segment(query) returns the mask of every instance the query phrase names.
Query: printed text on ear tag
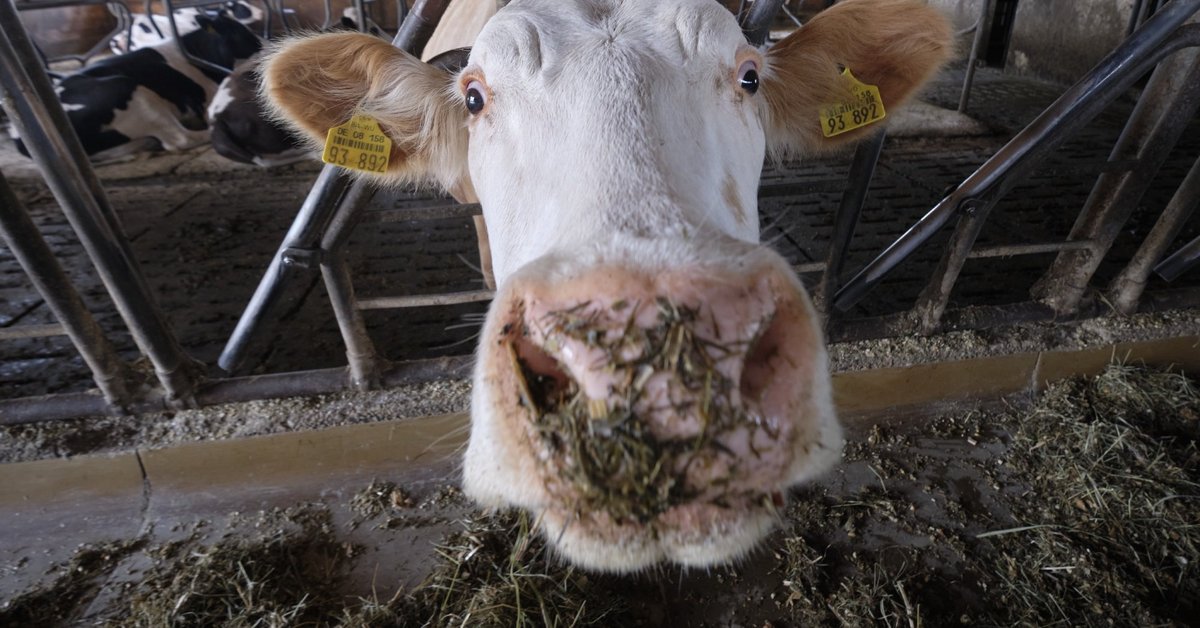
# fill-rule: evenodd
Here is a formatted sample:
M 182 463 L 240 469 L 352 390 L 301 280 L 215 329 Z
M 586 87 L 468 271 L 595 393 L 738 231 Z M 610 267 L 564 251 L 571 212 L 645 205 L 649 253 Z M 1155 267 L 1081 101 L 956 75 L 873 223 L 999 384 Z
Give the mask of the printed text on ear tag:
M 388 164 L 392 142 L 382 131 L 376 120 L 362 115 L 355 115 L 347 122 L 331 128 L 328 132 L 321 160 L 326 163 L 348 169 L 385 174 Z
M 849 89 L 849 96 L 846 101 L 822 106 L 820 113 L 820 119 L 824 136 L 830 138 L 875 123 L 885 118 L 886 114 L 878 87 L 860 82 L 853 75 L 848 67 L 841 74 Z

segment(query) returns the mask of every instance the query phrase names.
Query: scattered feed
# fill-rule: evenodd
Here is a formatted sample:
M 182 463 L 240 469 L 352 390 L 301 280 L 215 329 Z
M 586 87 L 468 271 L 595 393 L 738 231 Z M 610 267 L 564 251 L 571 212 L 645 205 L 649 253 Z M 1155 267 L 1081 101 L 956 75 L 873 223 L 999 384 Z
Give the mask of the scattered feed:
M 209 545 L 190 540 L 150 547 L 146 540 L 82 548 L 75 559 L 54 569 L 49 587 L 19 595 L 0 607 L 0 625 L 64 625 L 81 616 L 118 562 L 140 555 L 159 560 L 109 608 L 110 625 L 312 625 L 362 628 L 393 626 L 677 625 L 816 626 L 1050 625 L 1187 626 L 1200 616 L 1200 397 L 1194 382 L 1182 375 L 1114 365 L 1099 377 L 1053 384 L 1033 405 L 997 411 L 966 411 L 914 422 L 880 425 L 848 443 L 845 462 L 828 479 L 793 496 L 777 532 L 762 549 L 737 566 L 699 573 L 665 570 L 636 576 L 594 576 L 571 569 L 549 554 L 527 517 L 516 513 L 461 515 L 462 495 L 450 486 L 422 497 L 376 481 L 341 506 L 363 521 L 383 522 L 370 530 L 384 540 L 420 517 L 454 517 L 453 529 L 438 544 L 439 561 L 418 588 L 364 600 L 347 589 L 346 573 L 360 556 L 342 538 L 350 528 L 332 525 L 324 506 L 263 513 L 252 523 L 258 534 L 227 537 Z
M 74 610 L 92 600 L 102 583 L 102 579 L 112 572 L 123 559 L 145 545 L 139 541 L 117 541 L 79 547 L 70 561 L 56 567 L 49 572 L 52 578 L 45 586 L 29 590 L 0 605 L 0 626 L 51 626 L 62 625 L 70 621 Z
M 934 434 L 997 450 L 975 462 L 976 478 L 956 477 L 936 454 L 928 454 L 908 435 L 888 437 L 881 429 L 872 433 L 873 444 L 851 446 L 846 457 L 864 461 L 879 474 L 877 485 L 861 487 L 853 500 L 818 487 L 801 496 L 789 511 L 782 551 L 787 615 L 799 625 L 944 625 L 948 623 L 1016 625 L 1190 625 L 1200 614 L 1200 509 L 1200 396 L 1193 382 L 1183 375 L 1112 365 L 1100 377 L 1054 384 L 1041 396 L 1032 410 L 943 418 L 932 425 Z M 924 502 L 941 502 L 942 511 L 933 517 Z M 910 490 L 914 480 L 924 485 L 918 494 Z
M 554 346 L 572 342 L 602 354 L 612 377 L 608 400 L 589 398 L 572 377 L 550 377 L 533 371 L 510 342 L 522 403 L 531 413 L 531 433 L 546 454 L 537 456 L 548 479 L 547 490 L 568 496 L 578 514 L 603 511 L 618 521 L 646 523 L 676 505 L 695 502 L 704 488 L 680 480 L 694 464 L 720 469 L 719 459 L 730 462 L 727 475 L 710 477 L 710 486 L 719 486 L 737 471 L 737 463 L 721 443 L 718 437 L 748 423 L 748 417 L 734 399 L 738 385 L 717 367 L 718 362 L 742 354 L 750 343 L 732 339 L 725 343 L 706 339 L 694 333 L 700 309 L 677 305 L 660 296 L 652 305 L 618 301 L 607 308 L 586 302 L 569 309 L 550 312 L 540 321 L 537 336 Z M 651 413 L 653 403 L 676 403 L 675 412 L 698 417 L 701 427 L 698 434 L 684 438 L 661 438 L 647 421 L 634 417 Z M 665 399 L 654 401 L 646 390 L 652 378 L 665 378 L 672 387 Z M 656 309 L 655 323 L 649 327 L 636 323 L 644 306 Z M 513 332 L 526 339 L 532 335 L 528 328 Z

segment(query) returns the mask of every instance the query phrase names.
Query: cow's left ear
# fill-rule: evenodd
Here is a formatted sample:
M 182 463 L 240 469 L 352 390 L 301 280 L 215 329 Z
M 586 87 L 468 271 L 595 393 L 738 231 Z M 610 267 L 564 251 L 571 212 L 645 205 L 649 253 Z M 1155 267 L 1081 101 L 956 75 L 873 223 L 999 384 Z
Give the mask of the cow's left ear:
M 762 90 L 768 146 L 773 154 L 818 152 L 859 138 L 875 129 L 874 125 L 826 138 L 822 130 L 821 109 L 845 101 L 852 96 L 841 71 L 847 67 L 861 83 L 877 86 L 885 108 L 889 113 L 904 102 L 931 78 L 951 56 L 954 47 L 952 27 L 942 13 L 917 0 L 844 0 L 817 15 L 809 22 L 767 51 L 762 75 Z
M 422 62 L 378 38 L 358 33 L 330 33 L 285 41 L 269 52 L 262 65 L 262 94 L 274 117 L 310 140 L 313 147 L 322 147 L 331 128 L 347 122 L 354 114 L 374 118 L 393 142 L 387 172 L 375 176 L 390 182 L 403 183 L 432 181 L 449 190 L 459 187 L 467 176 L 467 112 L 463 104 L 452 96 L 453 77 L 445 71 Z

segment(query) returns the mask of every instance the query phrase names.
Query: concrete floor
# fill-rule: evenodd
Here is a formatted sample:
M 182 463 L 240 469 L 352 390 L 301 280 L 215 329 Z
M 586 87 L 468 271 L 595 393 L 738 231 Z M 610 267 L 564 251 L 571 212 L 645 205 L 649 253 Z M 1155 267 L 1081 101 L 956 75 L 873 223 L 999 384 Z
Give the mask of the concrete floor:
M 317 173 L 312 162 L 268 171 L 227 162 L 207 150 L 98 167 L 142 268 L 185 349 L 212 366 Z M 1056 97 L 1060 87 L 983 71 L 977 81 L 968 120 L 931 107 L 896 123 L 896 132 L 888 141 L 846 266 L 854 270 L 873 257 Z M 469 218 L 375 222 L 356 230 L 348 253 L 360 296 L 436 293 L 480 288 L 473 229 Z M 981 237 L 981 244 L 1063 240 L 1131 106 L 1122 101 L 1061 150 L 999 206 Z M 763 236 L 796 265 L 823 259 L 849 160 L 843 156 L 767 166 L 763 183 L 785 185 L 785 194 L 765 196 L 759 201 Z M 55 203 L 33 168 L 5 142 L 0 164 L 79 287 L 93 312 L 127 358 L 136 359 L 134 347 Z M 394 360 L 467 354 L 484 303 L 388 312 L 367 312 L 367 322 L 381 353 Z M 271 325 L 269 348 L 255 372 L 282 372 L 344 365 L 343 347 L 323 288 L 314 274 L 303 302 Z M 85 366 L 65 338 L 0 342 L 0 399 L 91 388 Z M 1018 303 L 1053 256 L 1038 256 L 968 262 L 951 306 Z M 1116 260 L 1130 255 L 1200 150 L 1200 125 L 1193 124 L 1115 249 Z M 850 314 L 855 317 L 891 314 L 909 308 L 939 253 L 945 233 L 907 262 Z M 53 322 L 51 316 L 10 255 L 0 247 L 0 327 Z M 401 190 L 379 196 L 371 208 L 418 207 L 442 200 Z M 953 70 L 924 97 L 933 106 L 951 107 L 957 101 L 958 77 Z M 1200 220 L 1193 219 L 1178 239 L 1182 242 L 1200 232 Z M 1121 266 L 1113 261 L 1102 268 L 1100 282 Z M 1195 272 L 1182 281 L 1184 285 L 1200 284 Z M 1167 287 L 1153 282 L 1151 292 Z M 811 285 L 819 275 L 804 276 Z

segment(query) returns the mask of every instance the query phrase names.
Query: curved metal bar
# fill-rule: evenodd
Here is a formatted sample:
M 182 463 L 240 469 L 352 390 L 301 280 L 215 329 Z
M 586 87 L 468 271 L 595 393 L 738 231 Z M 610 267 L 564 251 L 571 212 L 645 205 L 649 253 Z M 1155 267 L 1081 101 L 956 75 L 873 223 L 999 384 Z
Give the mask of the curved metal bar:
M 964 73 L 964 79 L 957 111 L 965 114 L 967 107 L 979 58 L 986 43 L 985 25 L 994 13 L 996 0 L 986 0 L 982 5 L 980 14 L 972 30 L 974 34 L 972 46 Z
M 751 45 L 758 46 L 765 44 L 768 38 L 771 24 L 786 0 L 758 0 L 752 4 L 750 9 L 745 16 L 742 27 L 747 39 Z
M 1197 237 L 1155 267 L 1154 271 L 1166 281 L 1173 281 L 1186 271 L 1200 262 L 1200 237 Z
M 856 274 L 835 296 L 834 305 L 840 311 L 847 311 L 857 303 L 894 268 L 905 260 L 952 219 L 968 204 L 977 205 L 982 197 L 1000 196 L 1015 184 L 1014 179 L 1101 113 L 1103 109 L 1164 58 L 1184 48 L 1200 45 L 1200 26 L 1182 26 L 1200 7 L 1200 0 L 1175 0 L 1166 6 L 1030 124 L 886 249 Z
M 177 47 L 186 60 L 195 65 L 201 68 L 206 68 L 225 77 L 232 73 L 232 68 L 227 68 L 200 58 L 193 55 L 187 50 L 179 33 L 175 17 L 175 8 L 172 0 L 161 0 L 164 6 L 165 13 L 167 18 L 171 33 Z

